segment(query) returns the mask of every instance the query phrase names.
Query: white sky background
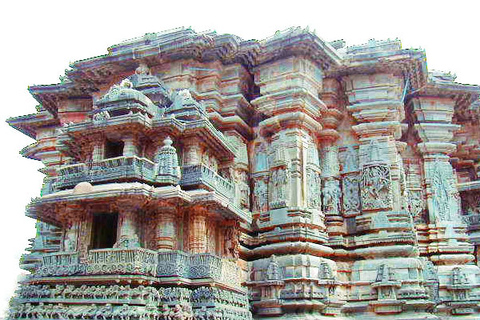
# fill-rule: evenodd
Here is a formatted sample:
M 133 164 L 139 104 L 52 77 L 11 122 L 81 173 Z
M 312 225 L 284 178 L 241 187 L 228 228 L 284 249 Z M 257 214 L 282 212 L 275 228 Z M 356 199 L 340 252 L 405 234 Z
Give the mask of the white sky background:
M 450 71 L 457 74 L 459 83 L 480 84 L 479 41 L 479 13 L 480 1 L 310 1 L 226 1 L 222 2 L 196 1 L 151 1 L 83 1 L 75 3 L 68 1 L 17 1 L 9 0 L 0 5 L 0 60 L 3 73 L 0 79 L 1 106 L 0 111 L 0 133 L 2 138 L 1 169 L 3 180 L 0 187 L 2 211 L 0 215 L 0 319 L 16 286 L 17 277 L 21 271 L 18 267 L 19 258 L 28 244 L 28 239 L 35 236 L 34 221 L 24 216 L 25 207 L 32 197 L 39 197 L 42 175 L 36 170 L 43 166 L 39 162 L 22 158 L 18 153 L 20 149 L 34 141 L 8 126 L 4 121 L 9 117 L 33 113 L 37 103 L 27 91 L 27 85 L 57 83 L 70 62 L 107 53 L 107 47 L 125 40 L 145 34 L 183 26 L 190 26 L 197 31 L 210 30 L 238 35 L 244 39 L 263 39 L 291 26 L 309 26 L 310 30 L 315 29 L 318 36 L 327 41 L 343 39 L 350 45 L 365 43 L 371 38 L 384 39 L 397 37 L 402 40 L 404 48 L 422 48 L 426 50 L 429 69 Z

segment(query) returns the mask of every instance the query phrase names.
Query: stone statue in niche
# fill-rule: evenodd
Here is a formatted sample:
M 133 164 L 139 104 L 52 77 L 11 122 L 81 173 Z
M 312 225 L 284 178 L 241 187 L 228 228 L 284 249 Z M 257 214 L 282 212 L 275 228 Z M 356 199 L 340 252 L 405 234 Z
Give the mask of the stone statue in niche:
M 356 213 L 360 212 L 361 203 L 360 202 L 360 193 L 359 180 L 358 175 L 349 175 L 344 177 L 343 182 L 343 208 L 345 213 L 349 214 Z
M 325 213 L 339 213 L 340 205 L 340 193 L 339 182 L 336 180 L 325 180 L 323 188 L 323 209 Z
M 312 169 L 307 169 L 307 187 L 308 193 L 307 204 L 308 208 L 317 209 L 321 208 L 321 199 L 320 188 L 321 184 L 320 175 L 319 173 Z
M 263 179 L 256 181 L 254 187 L 254 188 L 253 211 L 258 212 L 262 212 L 267 211 L 268 198 L 268 194 L 267 185 L 264 181 Z
M 363 168 L 361 182 L 361 190 L 362 208 L 367 210 L 378 209 L 384 209 L 391 208 L 392 204 L 391 183 L 390 168 L 386 165 L 381 164 L 377 165 L 370 165 Z
M 276 208 L 283 207 L 287 205 L 288 187 L 288 172 L 286 168 L 279 168 L 272 171 L 270 179 L 270 183 L 272 187 L 271 190 L 271 207 Z

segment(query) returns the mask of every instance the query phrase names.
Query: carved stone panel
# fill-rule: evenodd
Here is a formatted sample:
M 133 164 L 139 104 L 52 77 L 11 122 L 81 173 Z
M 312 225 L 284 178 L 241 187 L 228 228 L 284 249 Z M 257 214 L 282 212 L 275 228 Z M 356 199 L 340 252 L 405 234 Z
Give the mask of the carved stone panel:
M 361 208 L 360 193 L 360 180 L 358 174 L 348 175 L 343 178 L 343 209 L 345 215 L 354 215 L 360 213 Z
M 323 192 L 323 210 L 326 214 L 330 213 L 332 214 L 340 212 L 340 197 L 341 193 L 340 192 L 339 181 L 335 180 L 325 180 L 322 192 Z
M 319 209 L 321 206 L 321 198 L 320 189 L 321 185 L 320 174 L 316 171 L 313 169 L 309 168 L 308 170 L 307 168 L 307 191 L 308 189 L 307 204 L 308 208 L 315 209 Z
M 361 189 L 362 209 L 367 210 L 390 209 L 392 206 L 392 198 L 391 181 L 390 166 L 383 164 L 376 164 L 363 167 L 361 182 Z
M 289 173 L 287 168 L 282 167 L 274 169 L 271 173 L 270 182 L 270 208 L 279 208 L 287 206 L 288 201 L 289 189 Z
M 262 179 L 255 181 L 254 187 L 253 204 L 253 211 L 256 212 L 264 212 L 268 210 L 268 192 L 267 183 Z

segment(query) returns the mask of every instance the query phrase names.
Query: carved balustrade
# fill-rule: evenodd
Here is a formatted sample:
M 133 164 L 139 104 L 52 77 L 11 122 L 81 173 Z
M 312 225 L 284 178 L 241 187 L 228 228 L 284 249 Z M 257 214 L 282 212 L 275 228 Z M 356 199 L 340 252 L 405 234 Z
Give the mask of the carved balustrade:
M 156 276 L 157 258 L 157 253 L 151 250 L 140 248 L 113 248 L 111 249 L 104 249 L 90 250 L 88 254 L 86 270 L 87 274 L 138 274 Z
M 141 248 L 110 248 L 104 249 L 89 250 L 86 263 L 80 263 L 78 252 L 61 252 L 45 255 L 42 261 L 42 266 L 37 270 L 36 276 L 58 276 L 81 275 L 136 274 L 152 276 L 161 278 L 168 277 L 179 277 L 187 279 L 211 279 L 235 287 L 241 286 L 240 268 L 233 262 L 208 253 L 192 254 L 180 251 L 157 251 Z
M 198 186 L 196 185 L 204 186 L 206 189 L 213 190 L 222 195 L 232 200 L 234 196 L 234 187 L 232 183 L 207 167 L 203 165 L 190 165 L 188 166 L 182 166 L 182 178 L 180 182 L 180 186 Z
M 42 265 L 37 271 L 36 275 L 41 276 L 65 276 L 77 274 L 84 272 L 84 266 L 80 264 L 79 259 L 79 252 L 56 252 L 58 253 L 47 254 L 42 257 Z
M 91 167 L 83 163 L 64 166 L 58 170 L 58 177 L 55 185 L 57 189 L 62 189 L 74 186 L 81 182 L 86 181 L 92 183 L 96 183 L 120 180 L 137 180 L 149 182 L 156 182 L 155 177 L 155 163 L 148 159 L 135 156 L 121 156 L 92 163 Z

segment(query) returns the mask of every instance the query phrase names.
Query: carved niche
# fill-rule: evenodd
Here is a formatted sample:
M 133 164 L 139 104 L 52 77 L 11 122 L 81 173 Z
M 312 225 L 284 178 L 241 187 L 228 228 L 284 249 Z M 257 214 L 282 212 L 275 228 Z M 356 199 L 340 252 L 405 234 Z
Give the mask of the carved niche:
M 362 209 L 366 210 L 389 209 L 392 207 L 391 175 L 389 166 L 385 164 L 370 164 L 363 167 L 361 181 L 361 191 Z

